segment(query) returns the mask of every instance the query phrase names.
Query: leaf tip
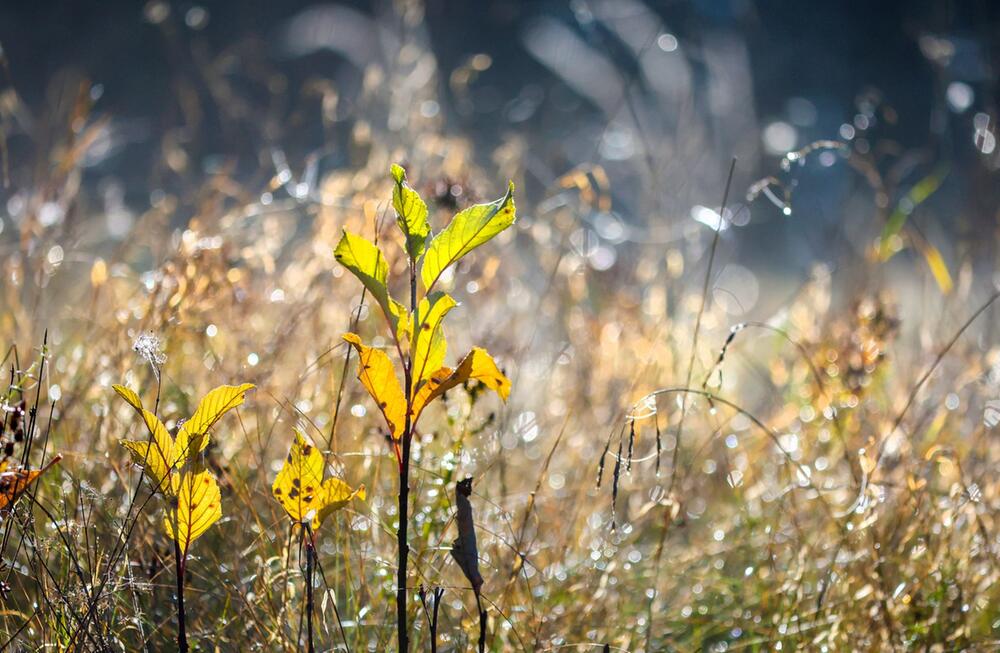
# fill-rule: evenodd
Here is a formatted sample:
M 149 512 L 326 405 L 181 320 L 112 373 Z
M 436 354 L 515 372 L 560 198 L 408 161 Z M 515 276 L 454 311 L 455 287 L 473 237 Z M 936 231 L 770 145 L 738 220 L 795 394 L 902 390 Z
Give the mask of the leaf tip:
M 390 168 L 391 175 L 396 183 L 401 184 L 405 182 L 406 178 L 406 172 L 404 168 L 398 164 L 393 163 Z

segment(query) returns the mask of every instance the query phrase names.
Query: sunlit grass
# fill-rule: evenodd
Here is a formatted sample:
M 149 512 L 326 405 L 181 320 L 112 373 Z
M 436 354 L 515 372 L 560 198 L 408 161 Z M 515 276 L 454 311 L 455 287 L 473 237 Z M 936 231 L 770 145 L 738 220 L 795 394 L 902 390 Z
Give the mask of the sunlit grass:
M 54 137 L 29 160 L 11 162 L 24 208 L 0 236 L 0 342 L 4 343 L 4 434 L 31 470 L 63 456 L 3 517 L 2 639 L 25 649 L 166 650 L 176 642 L 174 546 L 163 533 L 161 506 L 119 440 L 145 440 L 145 427 L 111 389 L 114 383 L 158 393 L 155 411 L 172 435 L 209 389 L 249 381 L 257 390 L 214 429 L 202 462 L 221 486 L 223 516 L 191 549 L 185 587 L 187 638 L 194 650 L 307 651 L 306 578 L 313 578 L 316 649 L 387 650 L 395 646 L 399 455 L 340 335 L 354 331 L 374 348 L 392 345 L 378 307 L 333 255 L 344 228 L 381 245 L 395 297 L 408 297 L 406 247 L 393 222 L 391 163 L 404 161 L 437 234 L 456 210 L 494 196 L 500 179 L 518 186 L 518 222 L 439 280 L 464 306 L 449 318 L 451 351 L 487 346 L 513 387 L 506 404 L 474 384 L 455 388 L 423 415 L 411 449 L 407 619 L 412 650 L 430 650 L 435 587 L 442 590 L 435 630 L 440 650 L 473 650 L 480 636 L 477 597 L 450 552 L 457 535 L 456 483 L 470 475 L 489 651 L 608 647 L 612 650 L 790 650 L 988 649 L 997 643 L 997 457 L 993 443 L 1000 356 L 993 331 L 992 284 L 969 264 L 949 270 L 929 240 L 894 215 L 910 188 L 879 175 L 880 160 L 845 143 L 821 142 L 776 165 L 775 176 L 732 194 L 757 210 L 795 215 L 789 176 L 825 155 L 863 181 L 872 214 L 886 218 L 863 235 L 871 250 L 836 269 L 816 262 L 807 282 L 790 294 L 760 273 L 761 295 L 788 297 L 761 322 L 747 321 L 713 285 L 722 264 L 707 265 L 714 239 L 739 238 L 737 214 L 707 208 L 666 238 L 615 221 L 612 178 L 598 165 L 568 171 L 542 185 L 529 171 L 530 151 L 517 134 L 485 153 L 418 109 L 436 91 L 427 81 L 402 110 L 387 89 L 402 87 L 406 71 L 369 70 L 356 103 L 372 117 L 352 126 L 349 162 L 316 173 L 263 145 L 259 173 L 247 176 L 225 166 L 193 172 L 170 142 L 156 166 L 171 183 L 150 182 L 148 206 L 133 216 L 127 235 L 109 246 L 85 171 L 86 144 L 105 128 L 102 117 L 73 102 L 46 115 Z M 330 475 L 366 487 L 366 495 L 327 517 L 313 544 L 295 530 L 271 489 L 297 430 L 323 451 Z M 16 439 L 12 419 L 23 401 L 26 432 Z M 634 192 L 657 195 L 652 181 Z M 768 257 L 788 256 L 778 243 Z

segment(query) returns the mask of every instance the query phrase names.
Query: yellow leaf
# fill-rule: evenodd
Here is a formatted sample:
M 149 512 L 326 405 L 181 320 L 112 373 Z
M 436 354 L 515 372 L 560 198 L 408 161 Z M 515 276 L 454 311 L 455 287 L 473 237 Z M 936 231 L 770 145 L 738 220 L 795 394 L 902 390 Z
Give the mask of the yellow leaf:
M 884 262 L 889 260 L 895 252 L 892 246 L 894 238 L 899 236 L 913 210 L 924 202 L 940 188 L 949 172 L 949 165 L 941 165 L 914 185 L 907 194 L 905 200 L 905 207 L 902 199 L 898 204 L 895 209 L 889 217 L 881 235 L 879 245 L 879 259 Z
M 207 433 L 217 421 L 229 411 L 243 404 L 246 392 L 255 388 L 253 384 L 244 383 L 238 386 L 223 385 L 211 390 L 201 401 L 193 416 L 183 423 L 178 433 L 175 445 L 177 462 L 178 466 L 183 465 L 185 460 L 190 456 L 202 451 L 207 445 L 208 441 Z
M 324 458 L 320 451 L 308 441 L 298 430 L 284 465 L 272 485 L 272 494 L 293 520 L 298 523 L 308 522 L 313 530 L 317 529 L 326 515 L 344 506 L 356 496 L 360 496 L 363 500 L 365 495 L 363 486 L 354 492 L 345 482 L 332 477 L 323 482 L 324 468 Z
M 949 294 L 953 287 L 953 282 L 948 268 L 939 250 L 933 245 L 929 243 L 923 243 L 920 249 L 931 272 L 939 288 L 943 294 Z
M 443 271 L 474 249 L 488 241 L 515 222 L 515 207 L 513 199 L 513 184 L 511 183 L 505 196 L 491 203 L 474 205 L 456 214 L 448 226 L 434 237 L 426 249 L 421 270 L 421 276 L 426 292 L 430 293 Z
M 421 383 L 444 364 L 447 346 L 443 333 L 442 323 L 446 314 L 457 305 L 454 299 L 445 293 L 435 292 L 421 300 L 414 321 L 419 323 L 413 331 L 411 346 L 413 365 L 412 381 L 415 390 Z
M 351 333 L 347 333 L 342 336 L 344 340 L 354 346 L 359 355 L 358 378 L 379 407 L 385 419 L 393 438 L 398 439 L 402 436 L 405 427 L 406 399 L 389 357 L 381 350 L 365 346 L 358 335 Z
M 163 447 L 161 440 L 172 443 L 172 440 L 167 432 L 166 428 L 160 420 L 152 413 L 145 409 L 138 395 L 130 389 L 120 385 L 113 385 L 113 389 L 130 405 L 135 409 L 138 414 L 142 417 L 149 433 L 153 438 L 154 441 L 161 443 L 161 452 L 165 458 L 169 456 L 169 451 L 170 447 Z
M 306 441 L 301 433 L 296 432 L 295 440 L 287 456 L 285 463 L 276 478 L 272 486 L 272 493 L 292 519 L 297 522 L 310 521 L 317 515 L 322 503 L 323 493 L 322 488 L 324 459 L 319 450 Z
M 360 485 L 356 490 L 352 490 L 348 484 L 340 479 L 332 477 L 326 480 L 323 485 L 324 499 L 324 505 L 320 510 L 318 516 L 318 521 L 313 527 L 314 530 L 329 514 L 346 506 L 352 499 L 357 498 L 365 501 L 366 493 L 364 485 Z
M 437 370 L 420 389 L 414 398 L 412 422 L 416 422 L 425 407 L 448 390 L 473 379 L 477 380 L 496 392 L 505 402 L 509 396 L 512 383 L 498 368 L 489 353 L 480 348 L 473 348 L 454 371 L 444 368 Z
M 62 459 L 61 455 L 57 455 L 44 467 L 38 470 L 32 470 L 22 469 L 0 472 L 0 510 L 5 510 L 12 506 L 30 485 L 41 475 Z
M 426 205 L 418 193 L 407 184 L 405 171 L 400 165 L 392 164 L 391 173 L 395 183 L 393 191 L 393 206 L 397 214 L 397 223 L 406 238 L 406 250 L 411 259 L 418 259 L 423 252 L 426 239 L 431 231 L 427 220 L 428 210 Z
M 122 445 L 127 448 L 136 462 L 144 467 L 146 472 L 155 483 L 156 489 L 168 494 L 176 492 L 176 470 L 186 464 L 189 452 L 196 453 L 207 445 L 207 434 L 210 428 L 227 412 L 243 403 L 247 391 L 255 387 L 251 384 L 243 384 L 238 386 L 221 386 L 208 393 L 201 401 L 194 415 L 182 425 L 175 440 L 170 435 L 163 423 L 152 413 L 144 408 L 139 397 L 134 391 L 119 385 L 113 386 L 114 390 L 141 415 L 151 438 L 147 440 L 121 440 Z
M 421 414 L 423 409 L 435 399 L 451 388 L 459 384 L 457 382 L 441 389 L 442 385 L 450 381 L 454 372 L 453 368 L 445 367 L 441 367 L 429 376 L 414 395 L 412 404 L 411 423 L 415 424 Z
M 136 463 L 144 467 L 145 471 L 155 483 L 156 489 L 165 490 L 169 488 L 169 484 L 165 480 L 177 463 L 173 440 L 162 423 L 148 411 L 144 411 L 145 422 L 151 433 L 151 439 L 144 441 L 121 440 L 121 444 L 128 449 Z
M 407 310 L 390 296 L 387 285 L 388 275 L 388 263 L 384 255 L 376 245 L 363 237 L 344 230 L 341 239 L 334 251 L 335 258 L 358 278 L 372 295 L 381 308 L 386 319 L 397 338 L 401 338 L 408 328 Z
M 206 532 L 209 527 L 221 518 L 221 494 L 215 477 L 208 470 L 197 473 L 189 471 L 175 477 L 172 482 L 173 490 L 164 519 L 164 527 L 170 537 L 179 544 L 182 554 L 186 554 L 192 542 Z
M 140 398 L 133 390 L 121 385 L 116 384 L 112 386 L 115 392 L 120 396 L 142 416 L 144 409 Z
M 176 462 L 173 439 L 160 419 L 144 408 L 138 395 L 130 389 L 120 385 L 113 385 L 113 389 L 142 417 L 150 438 L 144 441 L 121 440 L 121 444 L 128 449 L 136 463 L 142 466 L 153 481 L 158 489 L 168 489 L 169 485 L 164 482 Z
M 454 385 L 473 379 L 477 380 L 496 392 L 505 402 L 509 396 L 512 382 L 499 370 L 490 354 L 484 349 L 476 347 L 469 352 L 456 369 L 452 376 L 455 380 Z

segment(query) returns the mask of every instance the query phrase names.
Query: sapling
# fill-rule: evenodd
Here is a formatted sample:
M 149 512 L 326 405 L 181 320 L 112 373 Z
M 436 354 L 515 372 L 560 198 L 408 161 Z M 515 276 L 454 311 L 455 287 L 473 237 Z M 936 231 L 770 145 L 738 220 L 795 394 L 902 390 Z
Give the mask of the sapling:
M 407 590 L 409 482 L 412 441 L 424 407 L 453 387 L 476 380 L 507 400 L 511 383 L 484 349 L 473 348 L 454 369 L 444 365 L 447 346 L 442 326 L 444 318 L 458 303 L 440 288 L 445 270 L 510 226 L 516 220 L 512 183 L 504 196 L 493 202 L 474 205 L 456 214 L 445 228 L 432 236 L 426 204 L 417 192 L 407 184 L 404 168 L 394 164 L 390 170 L 394 182 L 392 202 L 404 243 L 409 279 L 409 307 L 393 299 L 388 288 L 388 261 L 379 247 L 365 238 L 345 231 L 335 250 L 335 258 L 363 283 L 385 317 L 385 329 L 402 369 L 403 385 L 388 354 L 383 350 L 367 346 L 355 332 L 343 336 L 359 353 L 358 377 L 375 402 L 385 420 L 398 464 L 398 501 L 397 634 L 399 651 L 408 651 Z

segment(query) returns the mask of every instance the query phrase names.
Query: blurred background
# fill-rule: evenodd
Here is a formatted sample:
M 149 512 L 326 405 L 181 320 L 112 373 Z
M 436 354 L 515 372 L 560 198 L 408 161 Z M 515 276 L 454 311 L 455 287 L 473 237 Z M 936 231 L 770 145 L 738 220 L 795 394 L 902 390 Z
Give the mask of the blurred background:
M 80 182 L 97 214 L 78 247 L 101 250 L 126 237 L 134 219 L 164 194 L 181 193 L 203 175 L 223 169 L 249 191 L 273 174 L 293 176 L 274 195 L 314 200 L 326 174 L 359 165 L 358 129 L 392 134 L 404 152 L 422 131 L 466 139 L 473 161 L 494 173 L 516 174 L 533 216 L 541 220 L 559 198 L 549 191 L 569 173 L 595 167 L 608 198 L 583 216 L 572 242 L 596 270 L 609 270 L 632 243 L 669 247 L 700 229 L 715 228 L 730 157 L 738 157 L 729 212 L 721 222 L 730 284 L 743 314 L 761 303 L 762 315 L 783 302 L 817 260 L 844 269 L 868 250 L 895 209 L 906 209 L 908 230 L 925 244 L 908 249 L 934 248 L 950 271 L 970 248 L 991 257 L 996 210 L 996 93 L 997 5 L 990 2 L 888 2 L 863 5 L 716 0 L 644 3 L 640 0 L 447 2 L 431 0 L 416 8 L 405 3 L 191 2 L 7 2 L 0 10 L 4 87 L 0 112 L 6 164 L 0 216 L 8 238 L 25 213 L 33 168 L 16 163 L 44 157 L 55 113 L 87 109 L 89 120 L 101 122 L 84 148 Z M 821 147 L 782 171 L 782 157 L 820 140 L 838 141 L 844 149 Z M 936 188 L 926 203 L 907 200 L 906 193 L 924 179 Z M 366 84 L 381 88 L 378 108 L 363 99 Z M 753 183 L 767 176 L 774 182 L 749 201 Z M 51 205 L 43 220 L 56 220 L 61 208 Z

